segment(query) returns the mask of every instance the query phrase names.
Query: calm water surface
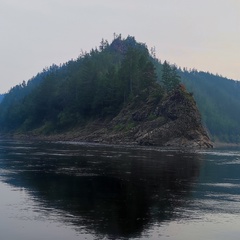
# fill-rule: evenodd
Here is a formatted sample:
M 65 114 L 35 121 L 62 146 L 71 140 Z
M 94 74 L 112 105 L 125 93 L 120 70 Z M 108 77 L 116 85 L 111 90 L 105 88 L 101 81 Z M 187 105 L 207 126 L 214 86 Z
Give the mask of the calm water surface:
M 139 148 L 104 146 L 89 144 L 73 144 L 0 140 L 0 240 L 38 240 L 121 239 L 148 239 L 189 240 L 216 239 L 220 240 L 239 239 L 240 227 L 240 149 L 216 149 L 207 151 L 189 152 L 157 148 Z

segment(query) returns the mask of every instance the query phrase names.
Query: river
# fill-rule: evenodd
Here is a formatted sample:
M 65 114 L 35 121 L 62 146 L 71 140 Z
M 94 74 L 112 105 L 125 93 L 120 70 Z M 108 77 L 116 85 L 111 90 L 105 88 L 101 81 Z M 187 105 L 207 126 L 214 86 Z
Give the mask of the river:
M 132 239 L 195 240 L 210 239 L 224 240 L 238 239 L 240 234 L 240 149 L 232 148 L 191 151 L 158 148 L 130 147 L 124 147 L 79 143 L 55 143 L 30 141 L 2 140 L 0 142 L 0 240 L 59 240 Z

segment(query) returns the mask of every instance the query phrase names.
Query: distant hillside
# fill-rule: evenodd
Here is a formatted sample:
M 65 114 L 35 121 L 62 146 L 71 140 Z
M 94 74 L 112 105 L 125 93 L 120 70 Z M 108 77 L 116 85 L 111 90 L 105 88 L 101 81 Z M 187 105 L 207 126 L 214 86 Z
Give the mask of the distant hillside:
M 166 61 L 162 64 L 150 54 L 145 44 L 136 42 L 134 37 L 129 36 L 124 40 L 119 34 L 110 44 L 103 39 L 99 48 L 92 49 L 89 53 L 82 53 L 78 59 L 70 61 L 60 66 L 54 65 L 40 73 L 29 81 L 13 87 L 5 97 L 0 105 L 0 128 L 1 132 L 25 133 L 37 135 L 50 134 L 64 134 L 73 130 L 74 136 L 77 131 L 78 139 L 117 143 L 135 143 L 148 145 L 195 146 L 212 146 L 201 124 L 200 116 L 192 98 L 180 84 L 180 77 L 177 73 L 177 68 L 168 64 Z M 67 139 L 77 139 L 71 136 Z M 103 133 L 98 136 L 98 132 Z
M 240 143 L 240 82 L 236 81 L 230 80 L 226 78 L 208 73 L 194 70 L 195 71 L 180 71 L 181 80 L 185 85 L 189 91 L 193 93 L 198 106 L 201 113 L 204 125 L 206 126 L 213 140 L 217 141 L 233 143 Z
M 5 95 L 4 94 L 0 94 L 0 103 L 1 103 Z

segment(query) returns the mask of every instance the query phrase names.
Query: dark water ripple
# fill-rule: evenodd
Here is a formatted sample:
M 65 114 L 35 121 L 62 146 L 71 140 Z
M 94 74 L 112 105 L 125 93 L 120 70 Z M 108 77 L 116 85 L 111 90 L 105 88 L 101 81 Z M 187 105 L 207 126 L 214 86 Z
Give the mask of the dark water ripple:
M 173 149 L 120 147 L 91 144 L 75 144 L 36 142 L 25 142 L 9 140 L 0 140 L 0 193 L 2 197 L 0 204 L 0 239 L 67 239 L 71 240 L 80 239 L 223 239 L 234 239 L 240 232 L 237 227 L 240 222 L 240 149 L 223 149 L 207 151 L 191 152 Z

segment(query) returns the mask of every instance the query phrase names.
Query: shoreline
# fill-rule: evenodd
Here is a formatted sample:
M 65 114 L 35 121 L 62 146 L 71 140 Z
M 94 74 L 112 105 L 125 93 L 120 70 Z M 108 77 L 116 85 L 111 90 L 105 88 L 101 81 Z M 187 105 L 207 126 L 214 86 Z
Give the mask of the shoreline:
M 214 148 L 218 148 L 229 147 L 240 147 L 240 143 L 231 143 L 217 142 L 213 142 Z
M 99 138 L 95 139 L 89 138 L 88 134 L 82 134 L 81 135 L 82 131 L 74 130 L 76 131 L 70 131 L 63 133 L 53 134 L 47 135 L 34 133 L 32 132 L 24 134 L 25 133 L 6 134 L 0 135 L 2 139 L 6 138 L 10 139 L 28 141 L 33 141 L 56 142 L 60 142 L 68 144 L 73 144 L 86 145 L 84 144 L 96 145 L 121 147 L 125 147 L 140 148 L 145 147 L 150 149 L 153 148 L 162 148 L 172 150 L 176 149 L 181 150 L 188 150 L 192 151 L 204 149 L 212 149 L 207 147 L 201 147 L 194 145 L 189 144 L 180 145 L 176 144 L 170 145 L 162 145 L 140 144 L 134 141 L 108 141 L 103 138 Z M 212 148 L 224 147 L 228 146 L 224 143 L 217 143 L 216 145 L 214 142 Z M 235 146 L 240 146 L 239 144 Z
M 80 132 L 76 131 L 70 131 L 63 133 L 46 135 L 33 133 L 23 134 L 24 133 L 10 134 L 6 134 L 0 135 L 0 138 L 4 139 L 5 138 L 19 140 L 34 141 L 55 142 L 59 142 L 69 144 L 83 145 L 87 144 L 92 145 L 96 145 L 120 147 L 127 147 L 138 148 L 145 147 L 150 149 L 153 148 L 163 148 L 171 150 L 177 149 L 180 150 L 192 150 L 211 149 L 202 147 L 201 148 L 190 146 L 173 146 L 145 145 L 141 145 L 135 142 L 130 141 L 128 142 L 113 142 L 97 140 L 88 140 L 86 135 L 84 138 L 84 136 L 80 137 Z M 216 142 L 212 142 L 213 144 L 213 149 L 219 148 L 236 147 L 240 147 L 240 144 L 234 143 Z
M 201 150 L 206 150 L 209 148 L 186 147 L 188 146 L 168 146 L 146 145 L 140 145 L 136 143 L 132 143 L 128 142 L 124 143 L 115 143 L 91 141 L 71 140 L 64 140 L 50 136 L 46 136 L 40 137 L 42 136 L 32 137 L 34 136 L 29 137 L 26 135 L 23 135 L 19 136 L 9 136 L 6 138 L 10 139 L 22 141 L 26 141 L 44 143 L 55 144 L 53 143 L 60 144 L 66 144 L 73 145 L 99 147 L 103 147 L 125 149 L 142 150 L 146 151 L 167 152 L 180 153 L 178 152 L 184 153 L 182 152 L 189 153 L 196 153 Z M 2 139 L 5 137 L 1 137 L 0 139 Z

